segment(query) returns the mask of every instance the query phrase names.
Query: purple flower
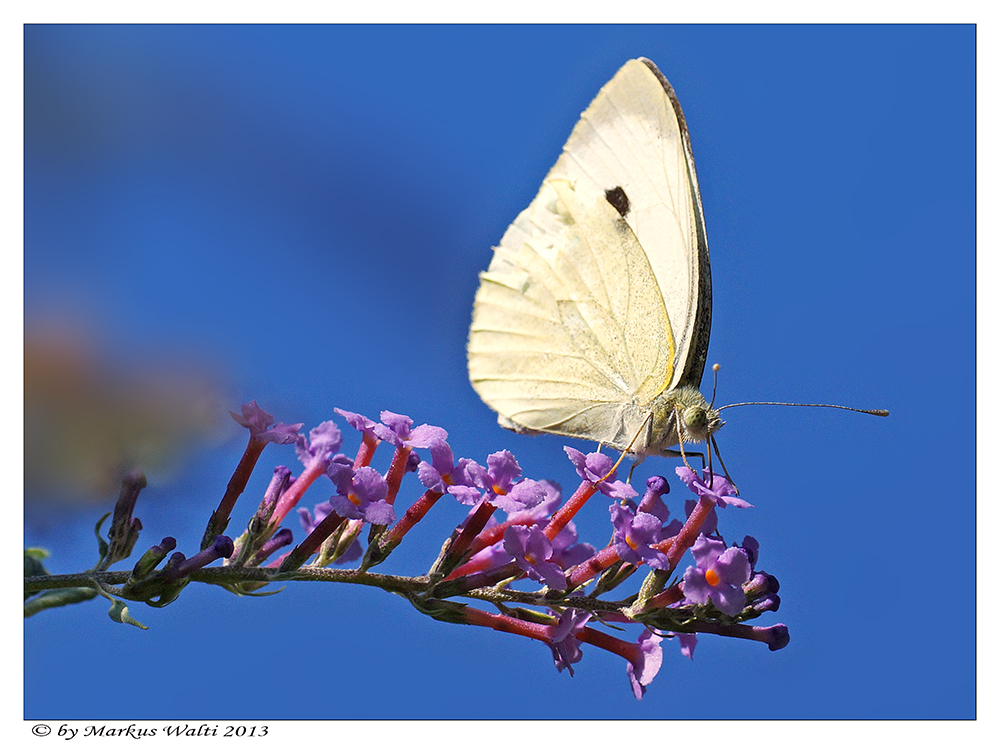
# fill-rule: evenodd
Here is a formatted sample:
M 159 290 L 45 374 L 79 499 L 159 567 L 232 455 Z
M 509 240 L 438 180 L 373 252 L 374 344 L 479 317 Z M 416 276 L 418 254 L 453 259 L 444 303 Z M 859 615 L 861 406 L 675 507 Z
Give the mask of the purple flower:
M 516 564 L 532 578 L 560 591 L 565 589 L 567 585 L 566 578 L 560 566 L 551 560 L 553 553 L 552 545 L 538 526 L 512 525 L 504 531 L 504 549 L 514 560 Z
M 331 421 L 325 421 L 310 431 L 308 439 L 300 434 L 296 446 L 297 456 L 306 468 L 318 467 L 328 462 L 339 449 L 342 442 L 342 436 L 337 426 Z
M 377 425 L 375 422 L 360 414 L 355 413 L 338 408 L 334 408 L 334 411 L 345 419 L 351 427 L 363 434 L 369 434 L 374 436 L 374 430 Z
M 746 555 L 740 548 L 725 548 L 724 542 L 700 534 L 691 549 L 697 566 L 689 566 L 685 572 L 683 582 L 683 591 L 686 598 L 695 604 L 704 605 L 710 600 L 718 610 L 731 617 L 738 615 L 745 607 L 745 596 L 741 586 L 750 579 L 750 565 Z
M 338 493 L 331 497 L 330 501 L 336 513 L 343 517 L 354 519 L 361 519 L 372 524 L 387 525 L 396 520 L 392 506 L 386 500 L 388 486 L 382 475 L 372 468 L 366 466 L 354 470 L 350 485 L 344 484 L 338 485 Z
M 255 400 L 241 406 L 241 414 L 230 412 L 232 419 L 250 431 L 251 437 L 260 441 L 267 441 L 279 444 L 284 444 L 296 442 L 298 438 L 298 432 L 303 424 L 295 424 L 291 425 L 280 423 L 269 429 L 274 423 L 274 417 L 259 407 Z
M 434 442 L 428 447 L 431 454 L 431 462 L 421 461 L 418 466 L 418 478 L 425 488 L 442 494 L 447 492 L 455 496 L 458 501 L 467 506 L 473 506 L 479 501 L 482 495 L 468 480 L 468 471 L 470 464 L 476 468 L 482 468 L 475 462 L 465 458 L 460 459 L 457 466 L 454 462 L 454 455 L 448 443 L 443 440 Z
M 647 628 L 639 636 L 637 646 L 637 653 L 633 661 L 627 662 L 627 673 L 636 699 L 642 699 L 645 690 L 658 672 L 662 663 L 662 650 L 659 646 L 663 638 Z
M 338 453 L 331 458 L 327 466 L 326 473 L 337 488 L 338 492 L 345 492 L 349 490 L 354 476 L 354 464 L 352 460 L 345 455 Z
M 575 608 L 570 608 L 559 615 L 558 622 L 552 634 L 552 639 L 549 644 L 552 651 L 555 665 L 559 673 L 564 669 L 568 669 L 571 676 L 575 675 L 571 664 L 581 661 L 583 655 L 580 641 L 574 636 L 583 629 L 591 617 L 591 613 Z
M 637 493 L 631 486 L 624 482 L 615 480 L 617 474 L 603 480 L 614 465 L 614 461 L 605 454 L 596 452 L 585 455 L 581 452 L 569 446 L 564 446 L 564 450 L 582 479 L 596 484 L 601 493 L 618 500 L 637 498 Z
M 519 517 L 528 518 L 541 521 L 551 516 L 557 509 L 560 504 L 562 496 L 561 487 L 555 482 L 544 479 L 539 481 L 535 481 L 544 494 L 541 501 L 537 505 L 525 509 L 519 512 Z
M 705 480 L 697 475 L 693 470 L 685 466 L 676 467 L 676 473 L 692 492 L 700 497 L 704 496 L 712 500 L 717 506 L 724 508 L 729 505 L 739 508 L 753 507 L 750 503 L 736 496 L 737 491 L 727 478 L 718 473 L 711 473 L 707 468 L 702 472 L 705 477 L 711 475 L 712 485 L 710 489 Z
M 678 535 L 683 527 L 683 522 L 676 519 L 672 520 L 668 523 L 670 512 L 661 497 L 669 492 L 669 485 L 663 476 L 653 476 L 647 480 L 647 489 L 637 509 L 637 513 L 648 513 L 658 518 L 662 524 L 660 538 L 661 540 Z
M 465 465 L 465 479 L 486 491 L 486 498 L 490 503 L 511 515 L 518 512 L 536 507 L 550 496 L 550 490 L 533 480 L 525 478 L 515 484 L 514 479 L 520 476 L 521 470 L 512 454 L 505 450 L 488 455 L 486 468 L 473 461 L 468 461 Z
M 634 513 L 627 507 L 616 503 L 609 507 L 612 523 L 615 529 L 613 540 L 613 544 L 619 557 L 624 561 L 637 565 L 643 562 L 655 569 L 669 569 L 670 565 L 666 555 L 660 551 L 650 547 L 662 540 L 661 528 L 663 523 L 655 516 L 645 512 Z
M 669 493 L 669 485 L 665 478 L 661 476 L 652 476 L 646 481 L 647 489 L 639 504 L 637 511 L 650 513 L 659 518 L 661 523 L 665 523 L 669 517 L 669 510 L 663 502 L 662 496 Z
M 693 660 L 693 653 L 698 641 L 697 634 L 681 633 L 676 633 L 675 636 L 679 642 L 682 655 Z
M 333 511 L 333 504 L 328 500 L 316 505 L 312 513 L 306 507 L 301 507 L 297 509 L 301 523 L 307 535 L 311 533 L 320 522 Z
M 552 541 L 553 553 L 550 561 L 557 563 L 564 571 L 586 562 L 597 553 L 596 549 L 588 543 L 577 543 L 578 533 L 574 524 L 571 520 Z
M 740 546 L 735 545 L 732 547 L 739 547 L 746 553 L 751 569 L 754 569 L 759 555 L 759 542 L 751 536 L 745 536 Z
M 373 431 L 376 437 L 397 447 L 424 448 L 443 443 L 447 437 L 447 433 L 443 428 L 425 424 L 412 428 L 413 421 L 409 417 L 388 411 L 382 411 L 380 417 L 383 424 L 374 424 Z

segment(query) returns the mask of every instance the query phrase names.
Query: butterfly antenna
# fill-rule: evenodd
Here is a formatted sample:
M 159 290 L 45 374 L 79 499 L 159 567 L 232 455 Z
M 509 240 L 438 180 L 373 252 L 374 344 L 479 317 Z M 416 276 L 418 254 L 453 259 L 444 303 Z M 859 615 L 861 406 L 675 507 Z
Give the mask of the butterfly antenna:
M 714 408 L 714 403 L 716 396 L 716 392 L 718 380 L 718 374 L 721 366 L 717 363 L 712 365 L 713 375 L 713 383 L 712 396 L 710 404 L 709 403 L 710 408 Z
M 772 402 L 741 402 L 726 405 L 718 408 L 719 411 L 733 407 L 751 405 L 772 405 L 783 406 L 806 407 L 820 407 L 833 408 L 857 412 L 876 416 L 885 417 L 889 415 L 889 411 L 882 409 L 863 409 L 845 406 L 830 404 L 806 403 Z

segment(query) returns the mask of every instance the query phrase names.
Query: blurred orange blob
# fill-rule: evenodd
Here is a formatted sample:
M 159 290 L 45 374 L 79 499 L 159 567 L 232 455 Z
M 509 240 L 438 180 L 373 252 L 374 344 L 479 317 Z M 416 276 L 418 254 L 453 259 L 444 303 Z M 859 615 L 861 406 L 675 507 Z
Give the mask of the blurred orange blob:
M 25 480 L 25 502 L 42 499 L 65 502 L 113 501 L 123 474 L 135 468 L 162 478 L 181 462 L 182 456 L 196 446 L 217 445 L 230 433 L 224 395 L 207 364 L 165 353 L 161 359 L 146 355 L 110 354 L 93 333 L 77 322 L 63 321 L 26 325 L 24 344 Z

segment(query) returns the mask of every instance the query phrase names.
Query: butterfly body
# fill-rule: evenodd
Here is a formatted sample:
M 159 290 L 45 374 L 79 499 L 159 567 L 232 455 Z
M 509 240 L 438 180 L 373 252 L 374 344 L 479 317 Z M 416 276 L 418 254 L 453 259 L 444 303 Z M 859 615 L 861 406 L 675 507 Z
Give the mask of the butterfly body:
M 496 411 L 501 425 L 523 433 L 552 433 L 593 440 L 640 457 L 664 453 L 681 442 L 705 441 L 722 423 L 698 390 L 706 360 L 711 320 L 711 279 L 703 216 L 686 123 L 672 88 L 651 62 L 642 59 L 629 61 L 601 91 L 582 116 L 534 200 L 505 232 L 476 293 L 468 350 L 470 380 L 484 401 Z

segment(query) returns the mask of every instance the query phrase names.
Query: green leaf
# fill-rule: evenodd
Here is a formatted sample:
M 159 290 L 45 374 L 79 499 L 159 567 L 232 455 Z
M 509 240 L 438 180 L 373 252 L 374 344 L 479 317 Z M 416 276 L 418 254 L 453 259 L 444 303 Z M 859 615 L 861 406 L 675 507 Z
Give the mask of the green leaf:
M 90 600 L 96 597 L 98 593 L 95 589 L 84 587 L 67 588 L 47 590 L 24 603 L 24 617 L 29 617 L 43 610 Z
M 111 516 L 111 511 L 102 516 L 95 526 L 94 532 L 99 544 L 99 553 L 100 559 L 98 563 L 106 557 L 110 548 L 109 544 L 102 536 L 100 531 L 102 525 L 109 516 Z
M 109 617 L 114 621 L 118 623 L 127 624 L 146 630 L 149 628 L 131 617 L 127 605 L 119 598 L 110 594 L 95 581 L 93 583 L 97 592 L 111 601 L 112 605 L 108 613 Z
M 119 598 L 115 597 L 111 597 L 112 605 L 108 613 L 112 620 L 119 623 L 128 624 L 147 630 L 148 627 L 134 619 L 130 616 L 128 606 Z

